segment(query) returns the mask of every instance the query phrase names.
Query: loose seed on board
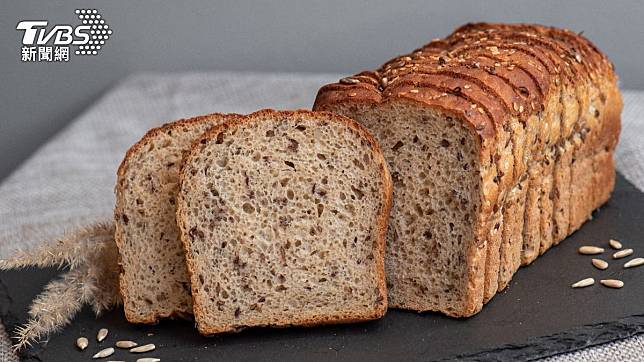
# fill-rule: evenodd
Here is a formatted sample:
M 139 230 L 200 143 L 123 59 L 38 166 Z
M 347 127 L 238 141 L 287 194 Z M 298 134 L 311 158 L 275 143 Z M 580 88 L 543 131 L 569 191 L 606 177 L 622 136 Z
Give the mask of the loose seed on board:
M 630 268 L 637 267 L 643 265 L 644 265 L 644 258 L 638 257 L 640 258 L 635 258 L 631 260 L 624 264 L 624 268 Z
M 593 258 L 592 260 L 592 264 L 597 268 L 601 270 L 604 270 L 608 268 L 608 263 L 605 261 L 601 259 L 597 259 Z
M 614 288 L 621 288 L 625 285 L 624 284 L 622 281 L 614 279 L 608 279 L 606 280 L 600 280 L 600 283 L 603 285 L 607 287 Z
M 138 346 L 138 345 L 136 342 L 132 341 L 117 341 L 115 345 L 119 348 L 128 349 Z
M 156 348 L 154 344 L 148 344 L 140 346 L 130 349 L 129 351 L 133 353 L 143 353 L 155 350 L 155 348 Z
M 108 347 L 110 348 L 106 348 L 98 352 L 92 357 L 93 359 L 104 358 L 112 355 L 115 351 L 113 347 Z
M 602 253 L 605 251 L 604 248 L 593 246 L 583 246 L 578 249 L 580 254 L 589 255 L 593 255 Z
M 596 281 L 592 278 L 586 278 L 575 283 L 570 287 L 575 288 L 581 288 L 593 285 L 595 282 Z
M 76 341 L 76 346 L 81 350 L 83 350 L 87 348 L 88 346 L 88 339 L 85 337 L 79 337 Z
M 614 249 L 618 249 L 616 250 L 622 249 L 623 246 L 622 245 L 619 241 L 612 239 L 609 240 L 609 245 Z
M 142 358 L 135 360 L 138 362 L 158 362 L 162 361 L 158 358 L 151 358 L 147 357 L 149 358 Z
M 633 254 L 633 249 L 623 249 L 625 250 L 621 250 L 613 254 L 613 259 L 620 259 L 629 256 Z
M 102 342 L 106 338 L 108 334 L 108 330 L 105 328 L 101 328 L 98 332 L 96 337 L 98 342 Z

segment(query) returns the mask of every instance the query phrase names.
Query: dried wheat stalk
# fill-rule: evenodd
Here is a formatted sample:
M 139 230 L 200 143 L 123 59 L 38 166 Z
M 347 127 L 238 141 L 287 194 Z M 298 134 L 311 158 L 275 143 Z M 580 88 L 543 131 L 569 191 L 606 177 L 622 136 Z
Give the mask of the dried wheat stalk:
M 79 268 L 65 273 L 61 278 L 50 282 L 44 289 L 44 290 L 32 303 L 29 310 L 29 319 L 27 323 L 17 328 L 15 338 L 18 342 L 12 347 L 17 350 L 36 341 L 49 334 L 58 330 L 69 323 L 74 315 L 81 309 L 83 304 L 89 301 L 91 297 L 93 286 L 85 285 L 83 279 L 85 272 L 84 268 Z
M 17 329 L 15 349 L 20 349 L 67 325 L 84 304 L 90 304 L 97 315 L 121 303 L 118 282 L 118 251 L 114 238 L 114 224 L 98 223 L 87 227 L 67 235 L 53 243 L 47 244 L 28 252 L 21 252 L 12 258 L 0 261 L 0 269 L 16 269 L 30 266 L 43 267 L 55 266 L 69 268 L 68 272 L 64 273 L 60 278 L 50 282 L 43 291 L 32 303 L 29 310 L 29 321 Z
M 97 249 L 103 248 L 106 241 L 113 241 L 114 233 L 114 227 L 113 223 L 96 223 L 72 232 L 65 235 L 61 238 L 52 243 L 47 243 L 32 250 L 28 251 L 19 250 L 12 258 L 0 260 L 0 269 L 3 270 L 24 268 L 29 266 L 42 267 L 69 267 L 71 270 L 80 265 L 87 263 L 87 258 L 97 254 Z

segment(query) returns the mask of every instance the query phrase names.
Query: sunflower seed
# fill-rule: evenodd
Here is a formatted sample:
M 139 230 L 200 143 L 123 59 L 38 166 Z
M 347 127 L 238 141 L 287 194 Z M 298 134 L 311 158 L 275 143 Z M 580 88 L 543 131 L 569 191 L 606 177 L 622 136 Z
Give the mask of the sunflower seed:
M 624 268 L 630 268 L 637 267 L 643 265 L 644 265 L 644 258 L 639 257 L 631 260 L 624 264 Z
M 345 84 L 356 84 L 360 82 L 359 80 L 354 78 L 348 77 L 340 79 L 340 83 Z
M 119 348 L 128 349 L 138 346 L 139 345 L 135 342 L 133 341 L 129 341 L 125 340 L 127 341 L 117 341 L 115 345 Z
M 98 332 L 96 337 L 98 342 L 102 342 L 107 337 L 108 333 L 108 329 L 104 328 L 101 328 Z
M 140 346 L 130 349 L 129 351 L 133 353 L 143 353 L 155 350 L 155 348 L 156 348 L 154 344 L 148 344 Z
M 592 278 L 587 278 L 582 280 L 581 280 L 571 285 L 572 288 L 581 288 L 593 285 L 595 282 L 596 281 Z
M 609 240 L 609 245 L 614 249 L 622 249 L 622 245 L 619 241 L 612 239 Z
M 593 258 L 592 260 L 592 264 L 597 268 L 601 270 L 604 270 L 608 268 L 608 263 L 605 261 L 601 259 L 597 259 Z
M 603 285 L 607 287 L 614 288 L 621 288 L 625 285 L 624 284 L 622 281 L 614 279 L 608 279 L 606 280 L 600 280 L 600 283 Z
M 149 358 L 142 358 L 135 360 L 138 362 L 158 362 L 162 361 L 158 358 L 151 358 L 147 357 Z
M 613 259 L 618 259 L 623 258 L 629 256 L 633 254 L 633 249 L 623 249 L 625 250 L 621 250 L 613 254 Z
M 79 337 L 76 341 L 76 346 L 81 350 L 83 350 L 87 348 L 88 346 L 88 339 L 85 337 Z
M 115 351 L 113 347 L 108 347 L 110 348 L 106 348 L 98 352 L 92 357 L 93 359 L 104 358 L 112 355 Z
M 592 246 L 583 246 L 578 249 L 580 254 L 589 255 L 599 254 L 604 252 L 604 249 L 600 247 Z

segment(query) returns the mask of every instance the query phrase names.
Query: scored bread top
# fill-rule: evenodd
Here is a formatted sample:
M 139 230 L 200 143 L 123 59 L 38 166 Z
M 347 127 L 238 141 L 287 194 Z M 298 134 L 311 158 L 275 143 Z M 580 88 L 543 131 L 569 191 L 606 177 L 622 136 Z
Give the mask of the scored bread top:
M 571 31 L 538 25 L 522 24 L 499 24 L 477 23 L 462 26 L 444 39 L 437 39 L 409 54 L 394 58 L 375 71 L 365 71 L 321 88 L 316 99 L 314 109 L 325 109 L 325 106 L 337 103 L 381 103 L 401 98 L 437 108 L 462 118 L 485 139 L 493 138 L 499 129 L 508 126 L 510 115 L 524 122 L 529 116 L 542 111 L 545 107 L 544 101 L 554 85 L 567 84 L 588 80 L 595 80 L 598 74 L 611 78 L 614 74 L 612 64 L 589 40 Z

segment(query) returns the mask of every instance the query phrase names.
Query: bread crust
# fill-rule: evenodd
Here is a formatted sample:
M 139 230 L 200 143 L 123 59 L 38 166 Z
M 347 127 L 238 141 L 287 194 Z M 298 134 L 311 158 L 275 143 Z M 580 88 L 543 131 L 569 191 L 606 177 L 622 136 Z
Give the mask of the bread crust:
M 182 168 L 195 156 L 201 143 L 215 138 L 223 130 L 266 117 L 279 115 L 285 118 L 316 117 L 333 122 L 342 123 L 369 143 L 374 160 L 378 163 L 381 177 L 383 181 L 383 203 L 377 221 L 377 240 L 374 240 L 374 251 L 378 255 L 373 259 L 377 262 L 376 273 L 380 303 L 371 311 L 366 312 L 358 311 L 286 321 L 274 324 L 265 324 L 232 328 L 225 326 L 213 326 L 200 323 L 201 317 L 205 314 L 204 307 L 194 297 L 197 292 L 194 260 L 191 255 L 184 214 L 183 202 L 177 202 L 177 219 L 189 273 L 192 281 L 193 307 L 198 330 L 203 335 L 212 335 L 222 333 L 237 332 L 250 327 L 283 327 L 296 326 L 307 327 L 325 324 L 335 324 L 361 322 L 381 318 L 387 311 L 387 295 L 384 264 L 385 241 L 389 216 L 393 200 L 393 185 L 385 159 L 378 143 L 368 130 L 354 120 L 329 112 L 315 112 L 307 110 L 279 111 L 271 109 L 263 109 L 248 115 L 232 117 L 223 123 L 210 129 L 194 142 L 189 153 L 185 155 Z M 181 188 L 187 177 L 183 169 L 179 180 Z
M 606 201 L 613 187 L 614 163 L 609 162 L 617 142 L 620 126 L 621 100 L 612 63 L 591 42 L 574 32 L 539 25 L 474 23 L 462 26 L 444 39 L 435 40 L 409 54 L 394 58 L 375 71 L 366 71 L 322 87 L 312 109 L 338 111 L 356 104 L 374 107 L 391 102 L 415 102 L 419 106 L 453 113 L 480 139 L 481 165 L 485 165 L 485 158 L 491 156 L 497 160 L 489 167 L 497 169 L 496 192 L 482 193 L 480 219 L 487 222 L 478 227 L 476 245 L 488 244 L 483 283 L 479 282 L 480 255 L 475 248 L 470 251 L 468 275 L 468 295 L 463 302 L 462 310 L 455 313 L 443 310 L 448 315 L 471 316 L 500 289 L 506 286 L 513 273 L 521 263 L 527 264 L 582 225 L 593 210 Z M 501 216 L 508 205 L 508 195 L 526 176 L 528 189 L 522 196 L 521 214 L 508 227 L 500 226 L 506 236 L 500 240 L 494 226 L 509 221 L 509 215 Z M 531 245 L 533 253 L 526 255 L 516 249 L 524 240 Z M 528 170 L 536 165 L 549 176 L 528 176 Z M 421 301 L 404 306 L 411 309 L 423 310 Z M 521 238 L 519 242 L 510 243 L 509 234 Z M 597 115 L 590 115 L 591 106 L 597 110 Z M 587 167 L 573 165 L 583 161 Z M 500 259 L 500 254 L 509 256 Z
M 124 279 L 124 271 L 121 260 L 122 251 L 125 246 L 124 233 L 122 226 L 119 221 L 123 212 L 121 203 L 124 189 L 124 182 L 130 167 L 130 163 L 140 155 L 148 144 L 155 139 L 168 131 L 175 130 L 187 126 L 191 126 L 207 122 L 214 118 L 221 118 L 223 119 L 238 116 L 234 114 L 211 113 L 206 115 L 183 119 L 166 123 L 158 127 L 153 128 L 147 131 L 141 139 L 129 148 L 119 166 L 117 173 L 117 182 L 114 191 L 116 195 L 116 203 L 114 211 L 115 225 L 115 241 L 119 250 L 119 263 L 121 272 L 119 276 L 119 290 L 124 300 L 124 311 L 126 318 L 130 323 L 143 324 L 156 324 L 162 319 L 169 318 L 192 319 L 192 315 L 189 311 L 179 310 L 174 310 L 166 313 L 158 311 L 141 316 L 128 308 L 127 307 L 127 301 L 129 298 L 127 283 Z

